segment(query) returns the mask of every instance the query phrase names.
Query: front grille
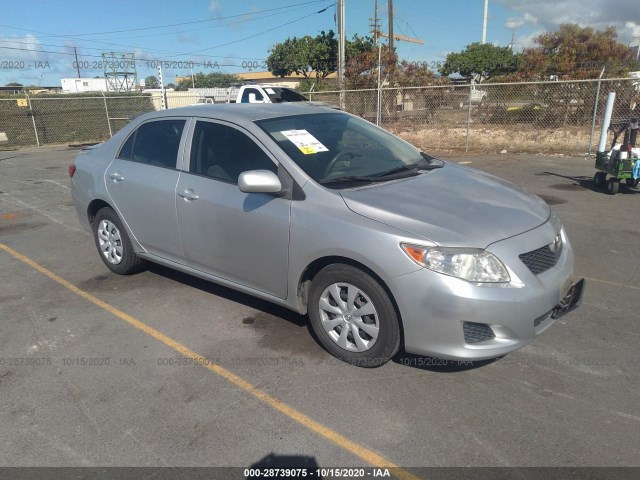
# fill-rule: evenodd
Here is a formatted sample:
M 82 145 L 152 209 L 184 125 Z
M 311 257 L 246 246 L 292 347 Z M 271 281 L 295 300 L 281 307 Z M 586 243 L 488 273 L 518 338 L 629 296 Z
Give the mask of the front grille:
M 494 339 L 495 335 L 492 329 L 488 325 L 479 323 L 471 322 L 463 322 L 463 329 L 465 342 L 468 344 L 473 344 L 482 342 Z
M 530 252 L 519 255 L 519 257 L 523 263 L 527 266 L 534 275 L 537 275 L 555 266 L 562 252 L 562 245 L 554 253 L 551 249 L 549 245 L 545 245 L 545 246 Z

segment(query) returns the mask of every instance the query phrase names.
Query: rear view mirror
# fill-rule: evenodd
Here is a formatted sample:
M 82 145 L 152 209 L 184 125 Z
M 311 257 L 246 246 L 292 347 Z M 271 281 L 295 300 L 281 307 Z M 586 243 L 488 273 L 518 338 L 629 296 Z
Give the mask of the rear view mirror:
M 241 173 L 238 180 L 238 186 L 239 190 L 245 193 L 277 193 L 281 192 L 282 188 L 281 182 L 276 174 L 268 170 L 252 170 Z

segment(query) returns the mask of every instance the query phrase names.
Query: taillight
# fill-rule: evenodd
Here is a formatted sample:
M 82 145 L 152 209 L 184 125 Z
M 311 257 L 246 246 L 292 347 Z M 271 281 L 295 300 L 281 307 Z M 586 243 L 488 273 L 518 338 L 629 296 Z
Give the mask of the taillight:
M 73 177 L 75 173 L 76 169 L 76 167 L 74 164 L 70 164 L 68 167 L 68 172 L 70 177 Z

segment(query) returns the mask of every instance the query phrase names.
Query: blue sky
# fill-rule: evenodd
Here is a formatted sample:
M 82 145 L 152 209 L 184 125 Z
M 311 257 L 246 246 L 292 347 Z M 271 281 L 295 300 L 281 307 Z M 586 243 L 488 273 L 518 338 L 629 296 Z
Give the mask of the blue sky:
M 83 77 L 103 76 L 99 63 L 101 51 L 135 51 L 139 79 L 156 73 L 155 60 L 170 61 L 164 70 L 165 82 L 189 73 L 188 62 L 204 64 L 194 66 L 194 71 L 218 71 L 238 73 L 250 70 L 264 70 L 262 64 L 271 46 L 289 36 L 315 35 L 322 30 L 336 29 L 334 0 L 196 0 L 186 1 L 142 0 L 130 1 L 25 0 L 5 3 L 0 21 L 0 85 L 15 81 L 26 84 L 60 85 L 60 78 L 78 76 L 74 66 L 73 47 L 77 49 Z M 504 46 L 509 44 L 515 26 L 516 49 L 530 45 L 534 35 L 556 28 L 559 23 L 567 21 L 600 28 L 610 24 L 618 26 L 621 41 L 635 45 L 640 41 L 640 11 L 633 0 L 490 0 L 487 41 Z M 461 50 L 469 43 L 480 40 L 484 2 L 480 0 L 394 0 L 395 32 L 424 39 L 425 45 L 397 42 L 399 58 L 423 62 L 431 66 L 443 61 L 448 52 Z M 345 0 L 347 36 L 369 34 L 369 18 L 374 14 L 374 0 Z M 379 0 L 379 12 L 385 32 L 387 19 L 387 0 Z M 314 12 L 330 7 L 322 13 Z

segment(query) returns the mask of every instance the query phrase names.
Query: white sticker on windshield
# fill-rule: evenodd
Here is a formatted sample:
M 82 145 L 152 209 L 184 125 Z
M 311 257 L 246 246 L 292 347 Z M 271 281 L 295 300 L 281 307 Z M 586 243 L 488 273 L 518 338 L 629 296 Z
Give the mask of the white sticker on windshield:
M 275 91 L 273 89 L 269 88 L 265 88 L 265 90 L 268 94 L 273 95 L 275 95 Z
M 314 153 L 329 151 L 325 146 L 306 130 L 302 129 L 303 130 L 288 130 L 280 132 L 290 141 L 304 154 L 316 154 Z

